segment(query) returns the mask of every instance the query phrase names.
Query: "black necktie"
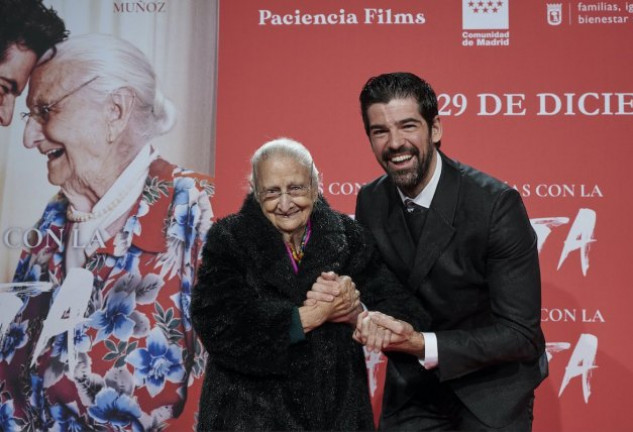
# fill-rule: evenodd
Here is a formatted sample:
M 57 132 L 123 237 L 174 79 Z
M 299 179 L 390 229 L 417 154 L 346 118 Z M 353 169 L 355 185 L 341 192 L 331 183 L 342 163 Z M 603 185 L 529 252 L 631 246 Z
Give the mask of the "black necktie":
M 409 231 L 413 240 L 416 245 L 419 238 L 425 221 L 428 209 L 415 203 L 414 201 L 409 199 L 405 199 L 404 203 L 405 209 L 405 217 Z

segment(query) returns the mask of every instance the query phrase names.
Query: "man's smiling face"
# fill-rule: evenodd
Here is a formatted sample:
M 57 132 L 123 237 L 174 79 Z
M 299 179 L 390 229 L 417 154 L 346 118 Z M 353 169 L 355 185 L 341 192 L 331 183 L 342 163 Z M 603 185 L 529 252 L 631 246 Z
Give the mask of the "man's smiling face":
M 417 101 L 413 98 L 395 98 L 386 103 L 376 103 L 369 106 L 367 110 L 369 137 L 373 151 L 378 162 L 399 188 L 407 195 L 412 197 L 418 194 L 428 182 L 433 174 L 434 162 L 436 157 L 435 144 L 441 139 L 442 131 L 440 120 L 437 116 L 430 127 L 420 114 Z
M 16 97 L 20 95 L 28 82 L 29 76 L 37 60 L 36 54 L 29 49 L 14 44 L 9 46 L 5 53 L 4 60 L 0 62 L 0 126 L 8 126 L 12 122 L 15 101 Z

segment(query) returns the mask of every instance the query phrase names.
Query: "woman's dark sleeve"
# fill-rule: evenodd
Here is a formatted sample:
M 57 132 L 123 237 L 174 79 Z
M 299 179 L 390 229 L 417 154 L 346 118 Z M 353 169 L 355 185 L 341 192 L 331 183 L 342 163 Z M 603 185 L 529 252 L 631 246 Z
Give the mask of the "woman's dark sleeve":
M 203 253 L 203 261 L 198 274 L 198 282 L 193 290 L 191 311 L 194 328 L 210 355 L 210 360 L 225 368 L 256 376 L 284 375 L 287 370 L 289 352 L 292 348 L 291 329 L 296 308 L 290 301 L 265 299 L 261 297 L 247 279 L 245 260 L 241 255 L 239 246 L 225 223 L 221 221 L 212 226 L 209 232 Z

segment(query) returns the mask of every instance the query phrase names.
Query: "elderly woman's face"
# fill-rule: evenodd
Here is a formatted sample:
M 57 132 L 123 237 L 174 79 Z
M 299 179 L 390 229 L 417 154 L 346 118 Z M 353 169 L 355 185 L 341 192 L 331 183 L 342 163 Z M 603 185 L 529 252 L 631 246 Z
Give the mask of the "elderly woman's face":
M 69 188 L 80 193 L 82 188 L 89 188 L 98 182 L 103 162 L 114 149 L 107 142 L 107 129 L 105 96 L 94 91 L 87 82 L 94 78 L 83 73 L 68 62 L 59 64 L 53 61 L 36 68 L 31 77 L 27 105 L 31 113 L 24 132 L 24 145 L 28 148 L 37 148 L 39 152 L 47 157 L 48 178 L 51 184 Z
M 260 162 L 257 174 L 257 191 L 263 213 L 279 231 L 283 234 L 286 241 L 293 239 L 300 239 L 303 234 L 306 225 L 313 208 L 314 200 L 316 196 L 316 185 L 311 185 L 310 170 L 291 157 L 279 155 L 274 155 Z M 293 190 L 301 190 L 301 188 L 308 188 L 305 194 L 293 194 L 298 196 L 292 196 L 287 192 Z M 281 195 L 277 196 L 279 191 Z

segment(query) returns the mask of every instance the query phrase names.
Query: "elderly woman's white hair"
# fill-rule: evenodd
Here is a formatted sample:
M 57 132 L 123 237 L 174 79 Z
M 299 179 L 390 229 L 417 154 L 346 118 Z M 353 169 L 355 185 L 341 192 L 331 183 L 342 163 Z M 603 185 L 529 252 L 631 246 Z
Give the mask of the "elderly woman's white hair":
M 98 77 L 91 86 L 94 90 L 111 92 L 123 87 L 133 90 L 135 96 L 134 109 L 130 123 L 135 133 L 147 140 L 167 132 L 175 125 L 176 113 L 173 105 L 157 87 L 156 75 L 146 56 L 131 43 L 112 35 L 92 33 L 71 37 L 56 46 L 56 53 L 51 50 L 42 57 L 38 64 L 62 62 L 72 62 L 88 79 Z
M 303 166 L 310 170 L 312 175 L 311 182 L 312 186 L 318 188 L 319 182 L 319 172 L 313 160 L 312 156 L 306 147 L 297 141 L 289 138 L 282 137 L 267 142 L 255 151 L 251 159 L 251 166 L 250 183 L 252 191 L 256 191 L 257 184 L 257 180 L 256 176 L 261 162 L 273 156 L 285 156 L 293 159 Z M 259 200 L 258 196 L 255 192 L 255 198 Z

